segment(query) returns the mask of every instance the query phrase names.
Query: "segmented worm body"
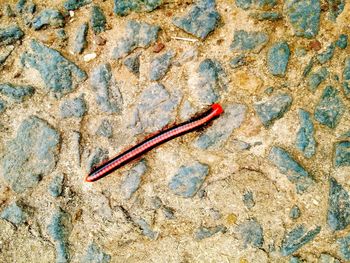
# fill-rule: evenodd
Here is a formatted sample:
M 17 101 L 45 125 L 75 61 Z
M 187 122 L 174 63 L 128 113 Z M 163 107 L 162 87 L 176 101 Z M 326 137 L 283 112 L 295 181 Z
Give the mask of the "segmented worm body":
M 151 137 L 136 145 L 108 161 L 102 164 L 98 167 L 94 169 L 86 176 L 85 181 L 92 182 L 97 180 L 111 173 L 117 169 L 123 166 L 154 148 L 159 145 L 165 142 L 192 131 L 197 129 L 206 125 L 211 121 L 220 115 L 223 111 L 222 107 L 218 104 L 212 104 L 211 109 L 199 117 L 195 119 L 175 126 L 165 130 Z

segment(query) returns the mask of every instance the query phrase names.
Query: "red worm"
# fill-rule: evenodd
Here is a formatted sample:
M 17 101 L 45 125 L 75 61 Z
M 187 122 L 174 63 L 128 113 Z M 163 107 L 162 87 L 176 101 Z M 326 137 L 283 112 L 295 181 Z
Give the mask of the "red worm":
M 222 108 L 219 104 L 213 104 L 209 110 L 199 117 L 195 119 L 175 126 L 165 130 L 151 137 L 136 145 L 108 161 L 102 164 L 98 167 L 94 169 L 86 176 L 85 181 L 88 182 L 92 182 L 97 180 L 111 173 L 117 169 L 125 165 L 131 161 L 144 154 L 157 146 L 165 142 L 187 133 L 204 126 L 224 112 Z

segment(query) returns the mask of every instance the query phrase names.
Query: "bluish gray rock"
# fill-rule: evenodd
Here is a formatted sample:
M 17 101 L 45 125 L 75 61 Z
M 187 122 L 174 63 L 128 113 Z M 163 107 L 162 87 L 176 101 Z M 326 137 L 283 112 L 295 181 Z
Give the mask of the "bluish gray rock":
M 124 61 L 124 64 L 128 70 L 132 73 L 137 76 L 139 76 L 140 70 L 140 59 L 141 53 L 136 53 L 138 54 L 131 55 L 127 57 Z
M 47 228 L 48 234 L 52 239 L 55 245 L 56 253 L 56 263 L 64 263 L 69 262 L 68 240 L 69 234 L 72 228 L 71 218 L 69 214 L 60 209 L 54 213 Z
M 350 141 L 340 141 L 342 142 L 337 142 L 335 145 L 335 158 L 334 162 L 336 167 L 349 166 L 350 166 Z
M 300 37 L 311 38 L 315 37 L 318 33 L 319 29 L 320 17 L 320 13 L 321 9 L 319 0 L 286 0 L 284 3 L 284 10 L 294 30 L 295 35 Z
M 327 61 L 331 60 L 332 56 L 333 57 L 335 49 L 335 44 L 333 43 L 331 44 L 327 47 L 325 51 L 317 55 L 317 60 L 322 64 L 326 63 Z
M 106 18 L 102 10 L 99 6 L 95 5 L 91 7 L 91 25 L 92 29 L 95 34 L 98 34 L 106 30 Z
M 18 40 L 22 39 L 24 35 L 24 32 L 17 26 L 13 25 L 5 28 L 0 28 L 0 46 L 13 44 Z
M 163 3 L 163 0 L 114 0 L 114 13 L 121 16 L 125 16 L 134 11 L 137 12 L 148 12 L 152 11 L 158 7 Z
M 314 114 L 315 119 L 320 123 L 329 127 L 330 128 L 335 128 L 339 122 L 345 110 L 342 100 L 339 95 L 337 90 L 331 86 L 327 86 L 324 90 L 320 100 L 316 106 Z
M 91 3 L 93 1 L 89 0 L 68 0 L 66 1 L 65 1 L 63 5 L 66 10 L 75 10 L 81 7 Z
M 243 52 L 252 51 L 258 53 L 265 45 L 268 42 L 269 38 L 267 34 L 263 32 L 248 32 L 243 30 L 239 30 L 234 32 L 233 43 L 229 46 L 232 51 L 245 51 Z
M 87 23 L 83 23 L 77 30 L 74 43 L 74 53 L 79 54 L 80 54 L 83 52 L 87 45 L 87 41 L 86 38 L 88 30 L 88 25 Z
M 236 0 L 235 2 L 237 7 L 241 8 L 245 10 L 252 8 L 257 8 L 268 9 L 274 7 L 277 3 L 277 1 L 275 0 Z
M 3 11 L 6 16 L 10 18 L 13 17 L 17 16 L 16 15 L 14 11 L 12 9 L 10 4 L 6 4 L 3 8 Z
M 347 57 L 345 60 L 343 72 L 343 81 L 342 85 L 344 93 L 344 95 L 348 98 L 350 98 L 350 57 Z
M 312 57 L 309 62 L 305 67 L 303 71 L 303 77 L 307 77 L 307 76 L 311 71 L 315 63 L 315 59 L 316 58 Z
M 166 219 L 170 220 L 175 219 L 175 214 L 173 213 L 175 213 L 174 209 L 171 208 L 166 206 L 163 206 L 163 213 Z
M 107 64 L 102 64 L 93 69 L 90 79 L 90 83 L 93 90 L 95 91 L 96 95 L 95 99 L 101 110 L 105 112 L 111 113 L 120 112 L 122 108 L 123 101 L 122 96 L 119 89 L 116 81 L 112 74 L 111 67 L 109 63 L 105 63 Z
M 111 124 L 108 120 L 104 119 L 99 126 L 96 132 L 96 135 L 108 138 L 112 137 L 113 133 L 113 128 Z
M 344 260 L 349 261 L 350 259 L 350 235 L 347 235 L 347 236 L 340 238 L 337 241 L 340 246 L 340 247 L 339 251 L 341 256 Z
M 202 185 L 205 179 L 209 172 L 209 167 L 206 165 L 195 161 L 192 165 L 186 166 L 181 166 L 176 174 L 174 175 L 169 183 L 169 187 L 173 192 L 175 194 L 186 198 L 193 197 L 197 192 Z
M 26 4 L 27 0 L 19 0 L 16 5 L 16 10 L 20 13 L 22 13 Z
M 194 75 L 190 77 L 189 81 L 189 85 L 192 93 L 195 98 L 203 104 L 209 105 L 217 102 L 220 98 L 222 93 L 227 90 L 229 80 L 226 74 L 221 65 L 218 61 L 210 59 L 204 59 L 200 64 L 197 71 Z
M 83 97 L 83 95 L 73 99 L 67 99 L 61 103 L 60 108 L 60 114 L 62 118 L 69 118 L 71 117 L 82 118 L 86 111 L 86 106 L 85 101 Z
M 153 231 L 148 223 L 142 218 L 135 220 L 135 223 L 139 226 L 141 230 L 143 235 L 144 235 L 150 239 L 152 240 L 156 240 L 158 236 L 159 233 L 155 231 Z
M 0 99 L 0 113 L 4 112 L 6 108 L 6 102 Z
M 249 16 L 254 18 L 258 20 L 259 21 L 269 20 L 270 21 L 275 21 L 279 20 L 283 18 L 282 14 L 278 12 L 257 12 L 249 14 Z
M 246 65 L 246 58 L 244 54 L 240 54 L 234 57 L 230 60 L 230 67 L 234 69 Z
M 243 198 L 242 199 L 245 206 L 249 209 L 253 208 L 255 205 L 254 197 L 253 196 L 253 192 L 251 191 L 247 191 L 243 194 Z
M 58 151 L 60 140 L 59 134 L 48 124 L 43 120 L 35 116 L 31 116 L 23 121 L 18 129 L 16 137 L 7 144 L 5 153 L 1 161 L 3 174 L 5 180 L 15 192 L 19 193 L 24 191 L 28 188 L 36 186 L 43 176 L 51 172 L 55 168 L 58 155 Z
M 278 42 L 271 46 L 271 47 L 268 52 L 267 59 L 267 63 L 269 71 L 272 75 L 281 77 L 285 76 L 290 55 L 290 50 L 288 44 L 285 42 Z
M 327 68 L 323 67 L 316 71 L 316 72 L 311 74 L 308 79 L 309 89 L 310 91 L 314 92 L 321 83 L 329 76 L 329 72 L 328 72 Z
M 349 225 L 350 221 L 350 199 L 349 194 L 332 176 L 329 180 L 330 184 L 329 192 L 328 207 L 327 220 L 328 224 L 333 231 L 337 231 L 345 229 Z
M 62 173 L 58 173 L 60 174 L 55 175 L 53 179 L 51 181 L 49 185 L 49 186 L 48 190 L 51 196 L 56 197 L 60 196 L 63 190 L 63 186 L 64 176 Z
M 181 99 L 181 95 L 176 91 L 172 93 L 169 93 L 162 84 L 155 83 L 143 90 L 143 91 L 138 99 L 138 103 L 135 107 L 133 114 L 133 118 L 130 124 L 136 134 L 143 132 L 154 132 L 161 129 L 171 122 L 175 120 L 176 113 L 176 109 L 179 104 Z
M 24 209 L 16 203 L 14 202 L 7 207 L 1 212 L 0 217 L 1 218 L 17 226 L 18 226 L 24 223 L 27 217 L 26 213 L 22 210 Z
M 311 176 L 299 163 L 295 161 L 289 153 L 283 149 L 279 147 L 273 146 L 269 154 L 268 158 L 278 169 L 281 173 L 287 176 L 288 180 L 295 184 L 296 186 L 297 193 L 300 194 L 306 191 L 309 186 L 314 182 Z
M 98 247 L 95 243 L 91 243 L 88 247 L 85 255 L 81 262 L 84 263 L 109 263 L 111 260 L 111 256 L 102 251 L 100 247 Z
M 62 28 L 58 29 L 57 28 L 56 32 L 55 32 L 59 40 L 61 40 L 61 42 L 63 42 L 67 40 L 68 38 L 68 37 L 65 30 Z
M 336 42 L 336 46 L 342 49 L 345 49 L 347 47 L 348 43 L 348 36 L 345 34 L 341 34 Z
M 104 161 L 108 159 L 108 151 L 101 148 L 96 148 L 88 157 L 86 163 L 86 171 L 90 172 L 92 169 Z
M 215 29 L 220 19 L 220 15 L 217 11 L 215 5 L 215 0 L 198 0 L 196 4 L 191 8 L 187 14 L 182 17 L 175 17 L 173 20 L 173 24 L 178 27 L 182 29 L 188 33 L 193 35 L 204 40 L 208 35 L 211 32 Z
M 254 104 L 254 108 L 257 113 L 259 118 L 265 127 L 269 127 L 271 125 L 278 119 L 282 118 L 284 114 L 288 111 L 292 103 L 292 96 L 286 93 L 282 93 L 276 95 L 272 97 L 267 98 L 261 101 Z
M 1 67 L 3 63 L 4 64 L 15 48 L 13 47 L 15 46 L 8 46 L 8 47 L 4 49 L 5 50 L 1 52 L 0 55 L 0 65 Z M 1 47 L 1 43 L 0 45 Z
M 59 96 L 70 92 L 74 90 L 76 86 L 87 78 L 87 76 L 85 72 L 79 68 L 72 62 L 63 57 L 59 52 L 53 49 L 49 48 L 42 44 L 34 40 L 31 40 L 30 45 L 33 53 L 26 52 L 23 54 L 21 59 L 23 64 L 28 67 L 31 67 L 37 70 L 40 74 L 47 88 L 55 93 Z
M 169 69 L 172 60 L 175 55 L 176 54 L 172 51 L 167 51 L 167 52 L 161 55 L 156 57 L 151 61 L 150 66 L 150 71 L 149 76 L 150 80 L 155 81 L 162 79 L 166 74 Z
M 253 247 L 261 248 L 263 246 L 264 242 L 263 229 L 261 225 L 257 220 L 253 218 L 248 220 L 237 227 L 238 232 L 239 232 L 245 248 L 249 245 Z
M 125 31 L 126 35 L 118 41 L 116 46 L 113 50 L 112 57 L 114 59 L 119 59 L 126 56 L 134 50 L 139 47 L 146 48 L 156 41 L 158 37 L 158 33 L 161 27 L 152 25 L 142 22 L 138 22 L 134 20 L 130 20 L 127 24 Z
M 335 22 L 338 16 L 343 12 L 345 5 L 346 1 L 344 0 L 327 0 L 329 8 L 329 16 L 330 20 L 334 21 Z
M 298 219 L 300 216 L 300 212 L 301 214 L 299 207 L 296 205 L 294 205 L 291 209 L 289 213 L 289 217 L 292 219 Z
M 123 194 L 125 199 L 130 199 L 132 195 L 136 192 L 140 185 L 141 179 L 142 176 L 146 173 L 147 169 L 146 161 L 145 160 L 141 160 L 140 162 L 127 172 L 123 174 L 123 180 L 121 186 L 121 190 Z
M 306 158 L 310 158 L 315 154 L 316 148 L 316 142 L 314 138 L 314 126 L 311 117 L 310 113 L 301 109 L 299 110 L 300 128 L 297 133 L 296 140 L 296 146 L 299 151 L 301 151 Z
M 217 120 L 216 120 L 212 126 L 206 129 L 205 133 L 198 137 L 194 144 L 197 148 L 204 149 L 209 149 L 207 148 L 213 149 L 221 147 L 226 141 L 234 130 L 240 126 L 244 120 L 247 109 L 246 105 L 238 104 L 232 104 L 224 107 L 224 112 L 222 116 Z
M 281 248 L 281 255 L 286 256 L 290 255 L 299 249 L 306 244 L 314 239 L 317 234 L 321 231 L 321 227 L 319 226 L 315 227 L 315 228 L 308 231 L 306 230 L 304 225 L 299 225 L 285 235 L 282 241 Z
M 55 9 L 43 9 L 33 20 L 32 25 L 35 30 L 39 30 L 45 26 L 51 26 L 55 28 L 59 27 L 63 27 L 65 23 L 63 15 L 57 10 Z
M 0 93 L 2 94 L 11 100 L 17 103 L 23 102 L 25 99 L 30 97 L 34 95 L 35 89 L 31 86 L 23 85 L 16 85 L 9 83 L 3 83 L 5 84 L 0 84 Z
M 202 226 L 197 229 L 194 234 L 194 236 L 195 240 L 199 241 L 210 237 L 220 232 L 225 233 L 227 229 L 226 227 L 222 225 L 217 225 L 219 226 L 211 227 L 206 227 Z

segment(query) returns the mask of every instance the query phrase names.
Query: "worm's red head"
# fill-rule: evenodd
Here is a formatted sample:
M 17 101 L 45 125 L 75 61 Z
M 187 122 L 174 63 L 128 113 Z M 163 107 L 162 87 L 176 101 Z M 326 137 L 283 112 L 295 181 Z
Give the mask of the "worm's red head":
M 214 111 L 216 116 L 217 116 L 221 115 L 224 111 L 221 105 L 217 103 L 216 103 L 211 106 L 211 107 L 213 111 Z

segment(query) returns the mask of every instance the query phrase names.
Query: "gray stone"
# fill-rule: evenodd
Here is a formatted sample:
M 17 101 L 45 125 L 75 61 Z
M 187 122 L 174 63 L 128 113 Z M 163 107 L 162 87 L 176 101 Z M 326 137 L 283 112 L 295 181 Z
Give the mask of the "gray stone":
M 333 231 L 337 231 L 345 229 L 349 225 L 350 221 L 350 201 L 349 194 L 332 176 L 329 180 L 330 184 L 329 192 L 327 220 L 328 224 Z
M 18 26 L 12 25 L 14 26 L 9 26 L 5 28 L 0 28 L 0 46 L 13 44 L 18 40 L 22 39 L 24 35 L 24 33 Z
M 86 38 L 88 30 L 88 25 L 87 23 L 83 23 L 78 29 L 76 33 L 74 45 L 74 53 L 79 54 L 80 54 L 83 52 L 87 45 L 87 41 Z
M 99 6 L 95 5 L 91 7 L 91 25 L 92 29 L 95 34 L 98 34 L 106 30 L 106 18 L 102 10 Z
M 163 0 L 114 0 L 114 13 L 121 16 L 125 16 L 134 11 L 137 12 L 148 12 L 152 11 L 158 7 L 163 3 Z
M 234 69 L 241 67 L 245 65 L 246 65 L 246 58 L 244 54 L 240 54 L 234 57 L 230 60 L 230 67 Z
M 0 65 L 1 67 L 3 63 L 4 64 L 13 51 L 14 50 L 14 46 L 8 46 L 7 48 L 3 50 L 0 54 Z
M 167 91 L 163 85 L 158 83 L 152 84 L 143 91 L 138 99 L 138 103 L 135 107 L 133 114 L 133 118 L 131 121 L 131 126 L 136 134 L 143 132 L 154 132 L 161 129 L 171 122 L 175 120 L 176 113 L 176 109 L 180 102 L 181 98 L 181 94 L 175 91 L 175 92 L 171 94 Z
M 139 219 L 134 222 L 139 226 L 141 230 L 143 235 L 144 235 L 150 239 L 152 240 L 156 240 L 158 236 L 158 232 L 152 230 L 149 224 L 142 218 Z
M 213 149 L 221 147 L 227 140 L 233 131 L 233 130 L 238 128 L 242 123 L 244 121 L 247 108 L 245 105 L 239 104 L 232 104 L 224 107 L 224 113 L 219 119 L 215 121 L 213 125 L 206 130 L 194 143 L 195 146 L 201 149 Z
M 2 94 L 14 102 L 19 103 L 24 101 L 25 99 L 30 97 L 33 96 L 35 91 L 33 87 L 31 86 L 23 85 L 16 85 L 9 83 L 3 83 L 5 84 L 0 84 L 0 93 Z
M 330 60 L 333 57 L 335 49 L 335 44 L 333 43 L 331 44 L 327 47 L 325 51 L 317 55 L 317 59 L 319 62 L 319 63 L 323 64 Z
M 290 55 L 290 50 L 288 44 L 285 42 L 279 42 L 272 45 L 268 52 L 267 59 L 267 63 L 269 72 L 273 75 L 282 77 L 285 76 Z
M 316 228 L 309 230 L 311 231 L 306 231 L 305 226 L 303 225 L 299 225 L 285 235 L 282 241 L 281 248 L 281 255 L 286 256 L 290 255 L 299 249 L 306 244 L 314 239 L 317 234 L 321 231 L 321 227 L 320 226 L 314 227 Z
M 206 227 L 202 226 L 197 229 L 194 234 L 194 236 L 195 240 L 199 241 L 210 237 L 220 232 L 225 233 L 227 229 L 226 227 L 222 225 L 217 225 L 219 226 L 211 227 Z
M 209 172 L 209 167 L 206 165 L 198 162 L 194 162 L 194 163 L 188 166 L 181 166 L 176 174 L 174 175 L 169 183 L 169 187 L 175 194 L 186 198 L 194 196 L 202 185 L 205 179 Z
M 163 213 L 166 219 L 170 220 L 175 219 L 175 214 L 173 213 L 175 213 L 174 209 L 170 208 L 171 207 L 164 206 L 163 209 Z
M 286 175 L 289 181 L 296 184 L 296 189 L 298 194 L 305 192 L 309 186 L 314 182 L 310 174 L 296 161 L 292 157 L 288 152 L 283 149 L 279 147 L 273 146 L 270 152 L 268 157 L 271 162 L 277 167 L 282 174 Z
M 63 27 L 65 23 L 63 15 L 57 10 L 55 9 L 44 9 L 35 17 L 32 23 L 32 25 L 35 30 L 39 30 L 45 26 L 51 26 L 55 28 L 59 27 Z
M 320 123 L 329 127 L 330 128 L 335 128 L 339 122 L 345 110 L 344 105 L 339 95 L 337 90 L 331 86 L 327 86 L 323 92 L 320 100 L 316 106 L 314 114 L 315 119 Z
M 121 186 L 121 190 L 123 194 L 125 199 L 130 199 L 132 195 L 136 192 L 140 185 L 141 181 L 141 177 L 146 173 L 147 169 L 146 161 L 145 160 L 141 160 L 140 162 L 127 172 L 124 174 L 123 179 Z
M 253 208 L 255 205 L 254 197 L 253 196 L 253 192 L 249 191 L 247 191 L 243 194 L 243 198 L 242 199 L 245 206 L 249 209 Z
M 236 0 L 235 2 L 237 7 L 241 8 L 245 10 L 249 9 L 254 8 L 268 9 L 274 7 L 277 3 L 277 1 L 275 0 Z
M 63 5 L 66 10 L 75 10 L 81 7 L 91 3 L 93 1 L 89 0 L 68 0 L 66 1 L 65 1 Z
M 98 165 L 104 161 L 108 159 L 108 151 L 100 148 L 96 148 L 88 157 L 86 163 L 86 171 L 90 172 L 92 170 Z
M 342 77 L 343 75 L 343 81 L 342 85 L 344 93 L 345 96 L 350 99 L 350 57 L 347 57 L 345 60 L 343 72 Z
M 340 246 L 340 247 L 339 251 L 341 256 L 344 260 L 349 261 L 350 259 L 350 235 L 347 235 L 347 236 L 340 238 L 337 241 Z
M 245 51 L 243 52 L 252 51 L 258 53 L 265 45 L 268 42 L 269 38 L 267 34 L 263 32 L 255 32 L 257 31 L 248 32 L 243 30 L 239 30 L 234 32 L 233 43 L 229 46 L 232 51 Z
M 266 20 L 271 21 L 275 21 L 279 20 L 283 18 L 282 14 L 278 12 L 254 12 L 256 13 L 251 13 L 249 16 L 254 18 L 258 20 L 259 21 L 264 21 Z
M 126 35 L 118 41 L 116 47 L 113 49 L 112 58 L 117 59 L 124 57 L 130 53 L 134 50 L 139 47 L 146 48 L 156 41 L 158 37 L 158 33 L 161 27 L 152 25 L 142 22 L 138 22 L 134 20 L 130 20 L 127 24 L 125 32 L 126 32 Z
M 309 90 L 313 92 L 314 92 L 321 83 L 326 80 L 326 79 L 329 75 L 327 68 L 323 67 L 316 72 L 311 74 L 308 79 Z
M 95 91 L 96 95 L 95 99 L 101 110 L 105 112 L 111 113 L 120 112 L 122 108 L 123 101 L 122 96 L 119 89 L 116 81 L 112 74 L 111 67 L 109 63 L 105 63 L 107 64 L 102 64 L 93 69 L 90 79 L 90 83 L 93 90 Z
M 303 71 L 303 77 L 307 77 L 307 76 L 311 71 L 315 63 L 315 59 L 316 58 L 312 57 L 309 62 L 305 67 Z
M 111 124 L 108 120 L 104 119 L 99 126 L 96 132 L 96 135 L 108 138 L 111 138 L 113 134 L 113 128 Z
M 6 108 L 6 102 L 0 99 L 0 113 L 4 112 Z
M 111 260 L 111 256 L 102 251 L 100 247 L 98 247 L 95 243 L 91 243 L 88 247 L 85 255 L 81 262 L 84 263 L 109 263 Z
M 16 203 L 14 202 L 7 207 L 1 212 L 0 217 L 1 218 L 17 226 L 18 226 L 24 223 L 27 217 L 26 213 L 22 210 L 24 209 Z
M 267 98 L 261 101 L 254 104 L 254 108 L 257 113 L 259 118 L 265 127 L 269 127 L 271 125 L 278 119 L 282 118 L 284 114 L 288 111 L 292 103 L 292 96 L 286 93 L 282 93 L 276 95 L 272 97 Z
M 330 20 L 334 21 L 335 22 L 338 16 L 343 12 L 345 5 L 346 1 L 344 0 L 327 0 L 329 8 L 329 16 Z
M 289 217 L 292 219 L 298 219 L 300 216 L 301 211 L 300 210 L 298 206 L 296 205 L 294 205 L 291 209 L 289 213 Z
M 49 186 L 48 190 L 51 196 L 56 197 L 60 196 L 63 190 L 63 186 L 64 176 L 62 173 L 58 173 L 60 174 L 55 175 L 53 179 L 51 181 L 49 185 Z
M 128 70 L 132 73 L 137 76 L 139 76 L 140 70 L 140 59 L 141 53 L 138 53 L 136 54 L 128 56 L 124 61 L 124 64 Z
M 216 27 L 220 19 L 220 15 L 217 11 L 215 5 L 215 0 L 198 0 L 196 4 L 189 10 L 187 14 L 182 17 L 175 17 L 173 20 L 173 24 L 178 27 L 182 29 L 188 33 L 202 39 L 205 39 L 211 31 L 212 32 Z
M 314 138 L 314 126 L 311 117 L 310 113 L 301 109 L 299 111 L 300 127 L 297 133 L 296 140 L 296 146 L 299 151 L 301 151 L 306 158 L 310 158 L 315 154 L 316 148 L 316 142 Z
M 60 114 L 62 118 L 69 118 L 71 117 L 82 118 L 86 111 L 86 106 L 85 101 L 82 95 L 78 97 L 73 99 L 67 99 L 61 103 L 60 108 Z
M 345 34 L 340 34 L 340 35 L 337 41 L 336 42 L 336 46 L 340 48 L 341 49 L 345 49 L 347 47 L 348 43 L 348 36 Z
M 245 222 L 241 224 L 237 227 L 237 229 L 240 234 L 241 238 L 243 242 L 244 248 L 247 248 L 248 244 L 254 247 L 260 248 L 264 245 L 263 229 L 260 223 L 255 219 L 250 219 Z
M 286 0 L 284 3 L 284 10 L 294 30 L 295 35 L 300 37 L 311 38 L 315 37 L 318 33 L 319 30 L 320 14 L 321 9 L 319 0 Z
M 36 186 L 41 179 L 41 177 L 49 173 L 54 169 L 56 165 L 60 140 L 60 136 L 52 127 L 43 120 L 35 116 L 31 116 L 23 121 L 18 129 L 16 138 L 10 141 L 6 146 L 6 150 L 4 156 L 1 161 L 3 174 L 6 181 L 14 191 L 19 193 L 24 191 L 28 188 Z
M 169 69 L 172 60 L 175 55 L 176 54 L 172 51 L 168 51 L 168 52 L 156 57 L 151 61 L 150 66 L 150 71 L 149 76 L 150 80 L 155 81 L 162 79 L 166 74 Z
M 42 44 L 34 40 L 31 40 L 30 45 L 33 53 L 25 52 L 22 56 L 22 62 L 25 66 L 34 68 L 39 72 L 47 88 L 55 93 L 59 96 L 70 92 L 74 90 L 76 86 L 87 78 L 87 76 L 85 72 L 79 68 L 72 62 L 63 57 L 59 52 L 53 49 L 49 48 Z
M 342 142 L 337 142 L 335 145 L 335 158 L 334 162 L 336 167 L 349 166 L 350 166 L 350 141 L 340 141 Z

